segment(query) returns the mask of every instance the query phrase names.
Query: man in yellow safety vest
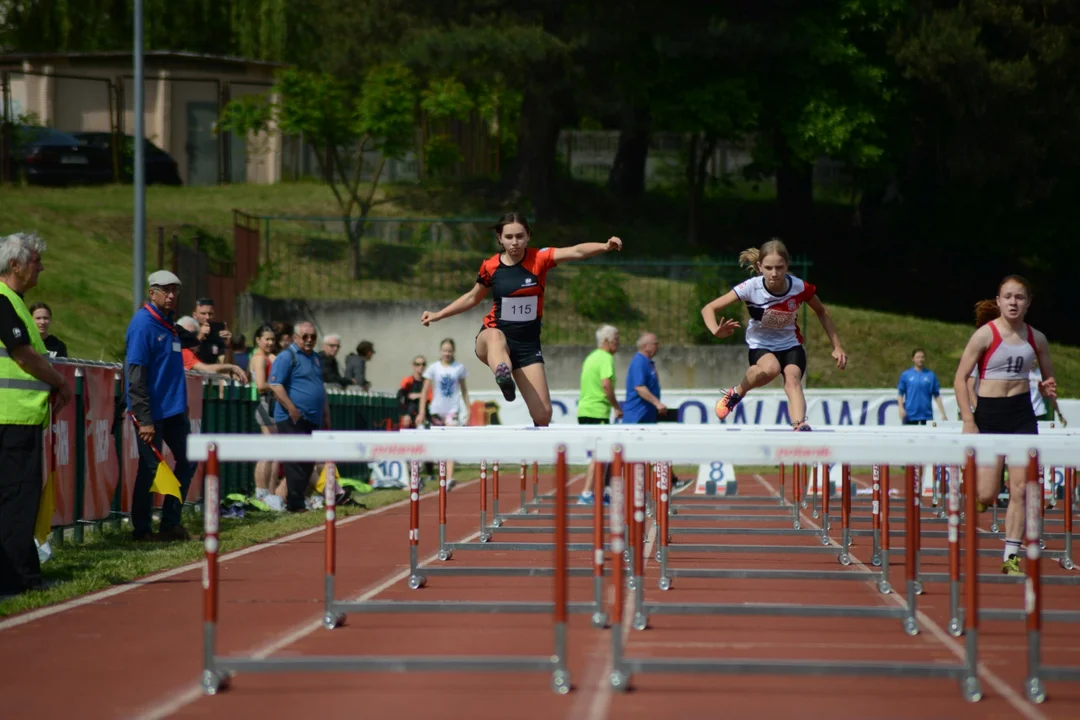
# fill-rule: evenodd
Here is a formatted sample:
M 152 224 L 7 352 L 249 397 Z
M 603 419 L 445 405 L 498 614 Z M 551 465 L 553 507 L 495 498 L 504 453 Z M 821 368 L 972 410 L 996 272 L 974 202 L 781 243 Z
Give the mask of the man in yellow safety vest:
M 34 540 L 34 530 L 43 484 L 43 430 L 48 421 L 50 397 L 55 412 L 72 400 L 72 391 L 61 374 L 47 361 L 48 353 L 23 298 L 26 292 L 36 286 L 39 273 L 44 270 L 41 259 L 46 243 L 34 234 L 17 233 L 0 238 L 0 594 L 19 593 L 41 586 L 40 563 Z

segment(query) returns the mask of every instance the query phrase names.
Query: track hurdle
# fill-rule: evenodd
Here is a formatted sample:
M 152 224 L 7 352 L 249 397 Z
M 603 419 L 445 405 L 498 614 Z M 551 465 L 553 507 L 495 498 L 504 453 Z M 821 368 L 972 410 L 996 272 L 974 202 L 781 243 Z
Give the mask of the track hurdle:
M 206 461 L 204 524 L 205 567 L 203 601 L 204 650 L 201 683 L 204 694 L 213 695 L 227 688 L 231 677 L 239 673 L 357 671 L 384 672 L 455 672 L 530 671 L 550 673 L 552 690 L 566 695 L 572 687 L 567 662 L 567 620 L 574 604 L 568 601 L 568 536 L 565 518 L 556 522 L 553 565 L 553 602 L 425 602 L 391 601 L 345 602 L 334 597 L 336 573 L 336 462 L 372 462 L 411 456 L 418 461 L 447 457 L 448 443 L 404 444 L 388 440 L 385 433 L 367 431 L 345 441 L 317 440 L 306 437 L 274 437 L 239 435 L 190 435 L 188 442 L 189 457 L 194 461 Z M 283 461 L 327 461 L 324 595 L 324 627 L 331 630 L 343 624 L 350 613 L 510 613 L 551 615 L 553 623 L 553 650 L 550 655 L 485 657 L 457 656 L 336 656 L 269 658 L 219 656 L 216 650 L 220 574 L 217 561 L 220 508 L 220 462 L 271 458 Z M 569 456 L 567 445 L 527 439 L 517 444 L 517 450 L 535 458 L 552 458 L 556 467 L 555 512 L 566 510 Z M 414 556 L 419 540 L 419 476 L 414 464 L 410 480 L 410 548 Z M 477 452 L 486 448 L 475 448 L 467 459 L 476 461 Z M 574 457 L 583 457 L 583 449 Z

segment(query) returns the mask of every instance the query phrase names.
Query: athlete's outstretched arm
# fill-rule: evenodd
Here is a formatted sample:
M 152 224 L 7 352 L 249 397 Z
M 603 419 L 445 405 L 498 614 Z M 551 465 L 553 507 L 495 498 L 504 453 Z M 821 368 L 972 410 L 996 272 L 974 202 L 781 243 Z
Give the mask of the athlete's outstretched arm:
M 1048 342 L 1046 336 L 1035 329 L 1036 352 L 1040 369 L 1043 379 L 1039 384 L 1039 390 L 1042 395 L 1053 400 L 1057 398 L 1056 385 L 1056 381 L 1053 375 L 1053 368 L 1049 352 Z
M 847 358 L 840 342 L 831 316 L 817 295 L 815 294 L 807 303 L 815 312 L 833 347 L 832 356 L 836 361 L 838 368 L 842 370 L 846 368 Z
M 425 311 L 422 315 L 421 322 L 425 327 L 432 323 L 467 311 L 477 306 L 488 293 L 488 288 L 477 282 L 472 289 L 439 311 L 433 313 Z
M 740 327 L 739 321 L 723 318 L 718 322 L 716 316 L 718 312 L 738 302 L 739 298 L 736 291 L 732 290 L 704 306 L 700 312 L 710 333 L 721 338 L 730 336 L 736 328 Z
M 988 349 L 990 340 L 990 331 L 984 326 L 976 331 L 971 337 L 962 355 L 954 377 L 954 392 L 960 414 L 960 418 L 964 424 L 964 432 L 977 432 L 971 403 L 968 392 L 968 379 L 982 354 Z
M 581 243 L 570 247 L 554 249 L 554 259 L 556 263 L 568 261 L 587 259 L 606 252 L 622 250 L 622 240 L 617 237 L 611 237 L 606 243 Z

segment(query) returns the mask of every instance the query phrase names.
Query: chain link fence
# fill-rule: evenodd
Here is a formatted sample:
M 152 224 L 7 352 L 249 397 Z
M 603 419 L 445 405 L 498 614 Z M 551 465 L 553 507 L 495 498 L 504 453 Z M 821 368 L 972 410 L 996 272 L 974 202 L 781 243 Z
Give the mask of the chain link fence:
M 427 300 L 449 302 L 473 286 L 480 264 L 496 250 L 490 219 L 439 219 L 381 218 L 349 223 L 339 218 L 309 218 L 265 215 L 247 220 L 259 224 L 261 249 L 258 273 L 248 288 L 251 292 L 274 298 L 302 298 L 312 300 Z M 694 258 L 654 260 L 605 255 L 585 261 L 565 264 L 552 272 L 547 286 L 544 308 L 544 341 L 551 344 L 593 344 L 597 323 L 616 322 L 628 338 L 645 329 L 661 333 L 667 343 L 679 345 L 706 344 L 710 338 L 700 318 L 700 308 L 748 276 L 734 261 Z M 791 270 L 802 277 L 808 276 L 810 262 L 796 257 Z M 742 309 L 732 309 L 737 318 Z

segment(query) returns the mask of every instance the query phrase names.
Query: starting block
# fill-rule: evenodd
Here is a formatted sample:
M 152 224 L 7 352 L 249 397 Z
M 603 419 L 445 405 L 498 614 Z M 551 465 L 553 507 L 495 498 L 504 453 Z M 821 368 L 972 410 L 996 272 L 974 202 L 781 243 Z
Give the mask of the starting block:
M 708 464 L 700 464 L 694 494 L 711 496 L 718 495 L 732 496 L 737 495 L 737 480 L 734 468 L 731 464 L 721 461 L 715 461 Z

